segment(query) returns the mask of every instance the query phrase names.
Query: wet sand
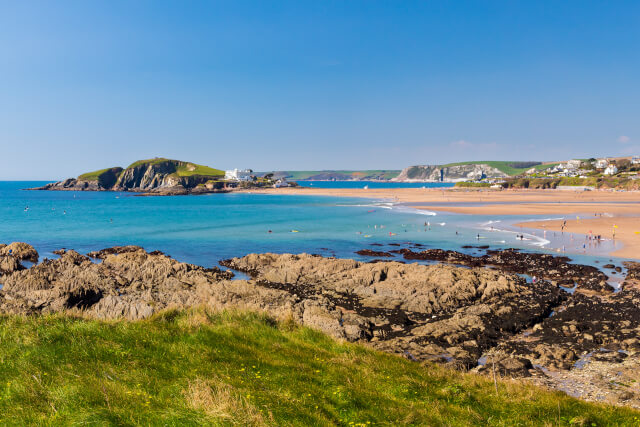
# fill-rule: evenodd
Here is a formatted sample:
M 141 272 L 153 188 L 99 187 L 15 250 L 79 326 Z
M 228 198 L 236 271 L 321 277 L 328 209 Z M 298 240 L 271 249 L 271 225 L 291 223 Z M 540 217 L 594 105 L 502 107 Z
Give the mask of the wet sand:
M 612 239 L 615 224 L 616 242 L 622 243 L 622 248 L 614 251 L 611 256 L 640 259 L 640 234 L 634 232 L 640 232 L 640 192 L 541 190 L 487 190 L 402 188 L 396 189 L 335 189 L 299 188 L 250 190 L 255 193 L 302 195 L 322 195 L 340 197 L 358 197 L 389 200 L 398 203 L 403 203 L 418 209 L 482 215 L 557 215 L 574 216 L 567 224 L 564 231 L 572 233 L 600 235 L 607 239 Z M 546 230 L 561 231 L 562 221 L 550 220 L 522 223 L 517 226 Z M 576 221 L 575 215 L 581 218 Z
M 583 219 L 581 216 L 580 219 L 568 219 L 564 228 L 564 232 L 596 236 L 600 235 L 604 239 L 608 240 L 613 239 L 617 242 L 622 243 L 622 248 L 611 253 L 612 256 L 637 259 L 640 258 L 640 217 L 603 217 Z M 526 222 L 515 225 L 530 228 L 535 228 L 545 230 L 557 231 L 562 231 L 563 220 L 548 220 L 546 221 Z

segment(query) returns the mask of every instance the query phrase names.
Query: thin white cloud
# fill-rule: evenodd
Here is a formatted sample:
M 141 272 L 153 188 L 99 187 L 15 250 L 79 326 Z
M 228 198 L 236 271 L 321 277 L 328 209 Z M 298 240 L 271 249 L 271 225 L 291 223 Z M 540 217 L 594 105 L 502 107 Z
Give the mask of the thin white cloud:
M 618 137 L 618 142 L 625 144 L 629 142 L 630 142 L 630 137 L 629 137 L 625 135 L 622 135 Z

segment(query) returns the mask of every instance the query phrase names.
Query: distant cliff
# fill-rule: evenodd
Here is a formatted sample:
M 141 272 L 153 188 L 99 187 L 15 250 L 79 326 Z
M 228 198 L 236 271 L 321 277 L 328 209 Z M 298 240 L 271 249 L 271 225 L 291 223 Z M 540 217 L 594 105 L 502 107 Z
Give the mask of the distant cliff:
M 218 181 L 225 175 L 223 171 L 189 162 L 160 158 L 138 161 L 126 168 L 115 167 L 83 174 L 77 177 L 49 184 L 34 190 L 87 191 L 129 191 L 162 194 L 188 194 L 194 192 L 204 192 L 223 189 L 224 184 Z
M 432 165 L 425 165 L 413 166 L 403 169 L 400 173 L 393 181 L 405 182 L 410 181 L 443 182 L 452 182 L 481 179 L 484 178 L 504 178 L 510 176 L 498 169 L 487 164 L 463 164 L 459 165 L 446 166 Z

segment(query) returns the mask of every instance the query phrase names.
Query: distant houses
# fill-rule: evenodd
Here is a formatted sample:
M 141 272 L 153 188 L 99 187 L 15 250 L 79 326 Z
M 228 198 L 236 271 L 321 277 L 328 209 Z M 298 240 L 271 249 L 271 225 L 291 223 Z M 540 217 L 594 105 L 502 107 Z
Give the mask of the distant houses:
M 280 180 L 279 178 L 273 186 L 275 188 L 283 188 L 291 186 L 288 183 L 285 178 L 281 178 Z
M 242 170 L 235 168 L 237 169 L 229 170 L 225 171 L 225 180 L 234 181 L 252 181 L 253 179 L 252 175 L 253 171 L 250 169 L 246 169 Z
M 604 169 L 603 174 L 606 175 L 615 175 L 617 172 L 618 174 L 618 169 L 615 164 L 610 164 Z
M 594 167 L 597 169 L 604 169 L 608 167 L 610 162 L 609 161 L 609 160 L 605 158 L 600 158 L 602 159 L 597 159 L 595 163 L 594 162 Z
M 560 165 L 566 170 L 576 170 L 580 168 L 583 162 L 581 160 L 574 159 L 567 161 L 564 165 Z

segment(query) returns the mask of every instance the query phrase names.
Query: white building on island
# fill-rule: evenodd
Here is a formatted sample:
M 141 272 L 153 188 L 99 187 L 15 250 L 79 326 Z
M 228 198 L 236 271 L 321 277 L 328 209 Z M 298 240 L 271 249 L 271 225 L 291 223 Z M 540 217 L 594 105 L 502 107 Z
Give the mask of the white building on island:
M 603 173 L 605 175 L 613 175 L 617 173 L 618 172 L 618 168 L 615 165 L 611 164 L 605 168 L 605 169 Z
M 251 181 L 252 179 L 251 174 L 254 172 L 250 169 L 241 170 L 237 169 L 229 170 L 225 171 L 225 180 L 238 181 Z
M 284 177 L 281 179 L 277 180 L 275 184 L 273 186 L 274 188 L 278 188 L 289 187 L 289 184 Z

